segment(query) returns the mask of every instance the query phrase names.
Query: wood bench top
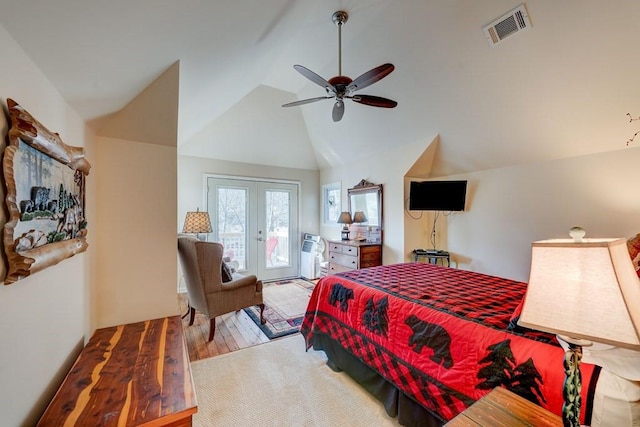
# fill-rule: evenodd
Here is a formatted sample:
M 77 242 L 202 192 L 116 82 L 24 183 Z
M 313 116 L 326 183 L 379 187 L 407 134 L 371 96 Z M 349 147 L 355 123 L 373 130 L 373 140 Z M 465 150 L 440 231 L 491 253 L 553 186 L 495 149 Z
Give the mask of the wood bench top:
M 562 418 L 523 398 L 501 387 L 497 387 L 447 423 L 445 427 L 479 427 L 483 426 L 498 427 L 562 427 Z
M 191 426 L 191 416 L 198 411 L 188 355 L 185 348 L 181 320 L 179 316 L 158 319 L 99 329 L 94 334 L 81 353 L 39 422 L 37 426 L 166 426 Z

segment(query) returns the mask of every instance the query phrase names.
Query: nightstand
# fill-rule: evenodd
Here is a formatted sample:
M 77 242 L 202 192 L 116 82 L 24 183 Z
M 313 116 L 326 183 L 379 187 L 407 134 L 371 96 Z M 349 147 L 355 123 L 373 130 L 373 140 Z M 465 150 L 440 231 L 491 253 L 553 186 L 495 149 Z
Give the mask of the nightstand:
M 560 416 L 556 415 L 501 387 L 497 387 L 447 423 L 446 427 L 468 427 L 489 426 L 493 427 L 544 426 L 562 426 L 562 420 Z

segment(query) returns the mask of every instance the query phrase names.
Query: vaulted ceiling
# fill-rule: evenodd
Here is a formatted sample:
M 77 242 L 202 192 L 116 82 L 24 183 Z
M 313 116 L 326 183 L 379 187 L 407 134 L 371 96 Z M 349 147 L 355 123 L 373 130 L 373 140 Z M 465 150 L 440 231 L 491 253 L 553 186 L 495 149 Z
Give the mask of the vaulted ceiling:
M 521 4 L 511 0 L 394 1 L 390 0 L 227 0 L 221 1 L 130 0 L 42 2 L 0 0 L 0 24 L 4 27 L 71 104 L 88 121 L 118 111 L 174 63 L 180 61 L 179 151 L 183 154 L 288 167 L 324 168 L 343 164 L 358 156 L 424 142 L 425 148 L 440 135 L 432 175 L 445 175 L 621 149 L 636 130 L 625 113 L 640 114 L 640 88 L 637 82 L 640 60 L 636 47 L 639 31 L 640 1 L 569 0 L 561 2 L 534 0 L 525 2 L 533 26 L 527 31 L 522 31 L 491 47 L 481 28 Z M 395 109 L 374 108 L 347 101 L 343 120 L 335 124 L 331 118 L 332 100 L 283 109 L 282 103 L 324 95 L 324 90 L 297 73 L 292 66 L 299 63 L 327 79 L 337 74 L 337 29 L 330 17 L 337 10 L 346 10 L 350 16 L 342 31 L 342 72 L 352 78 L 387 61 L 397 68 L 390 75 L 361 92 L 397 100 Z

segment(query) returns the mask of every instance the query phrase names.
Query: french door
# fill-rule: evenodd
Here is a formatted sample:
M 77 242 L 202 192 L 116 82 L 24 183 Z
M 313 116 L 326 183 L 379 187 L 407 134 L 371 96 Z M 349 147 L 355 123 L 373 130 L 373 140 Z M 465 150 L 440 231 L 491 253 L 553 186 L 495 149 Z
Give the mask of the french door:
M 254 274 L 261 280 L 273 280 L 298 276 L 299 266 L 298 195 L 299 184 L 288 182 L 276 182 L 234 178 L 207 177 L 207 204 L 212 223 L 215 241 L 222 243 L 225 249 L 224 255 L 241 273 Z

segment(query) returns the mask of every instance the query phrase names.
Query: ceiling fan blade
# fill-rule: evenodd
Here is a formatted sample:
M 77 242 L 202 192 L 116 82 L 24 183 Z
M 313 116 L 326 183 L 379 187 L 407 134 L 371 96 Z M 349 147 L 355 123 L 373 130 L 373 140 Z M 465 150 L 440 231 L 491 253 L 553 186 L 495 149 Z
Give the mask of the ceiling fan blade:
M 385 108 L 393 108 L 397 106 L 397 102 L 390 99 L 376 96 L 366 95 L 357 95 L 350 98 L 355 102 L 360 103 L 366 105 Z
M 330 91 L 334 94 L 336 93 L 336 88 L 330 83 L 325 79 L 303 66 L 299 65 L 294 65 L 294 67 L 297 71 L 308 79 L 322 87 Z
M 292 102 L 291 103 L 283 104 L 282 107 L 289 107 L 302 105 L 315 102 L 326 99 L 328 99 L 333 98 L 330 96 L 325 96 L 321 97 L 318 97 L 301 100 Z
M 393 64 L 386 63 L 364 73 L 358 77 L 346 87 L 347 91 L 351 92 L 362 89 L 380 80 L 392 72 L 395 68 Z
M 344 103 L 342 100 L 338 99 L 334 105 L 332 113 L 332 117 L 334 122 L 337 122 L 341 120 L 344 114 Z

